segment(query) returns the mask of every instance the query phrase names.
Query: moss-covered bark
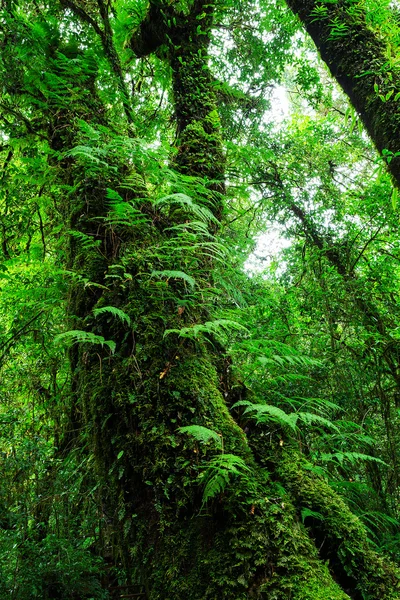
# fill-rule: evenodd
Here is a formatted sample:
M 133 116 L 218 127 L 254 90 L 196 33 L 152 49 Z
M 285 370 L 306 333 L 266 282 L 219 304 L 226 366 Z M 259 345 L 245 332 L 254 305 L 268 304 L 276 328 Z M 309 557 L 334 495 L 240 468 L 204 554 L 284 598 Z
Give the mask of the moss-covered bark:
M 396 60 L 398 49 L 395 45 L 398 33 L 394 32 L 394 40 L 380 33 L 369 24 L 363 11 L 368 9 L 349 0 L 337 2 L 320 2 L 316 0 L 287 0 L 288 5 L 299 17 L 313 40 L 323 59 L 359 114 L 369 135 L 380 152 L 385 154 L 389 170 L 397 184 L 400 185 L 400 158 L 394 155 L 400 151 L 400 77 Z M 392 29 L 397 31 L 397 25 L 393 21 Z
M 336 495 L 325 481 L 307 471 L 298 456 L 293 453 L 285 453 L 279 465 L 278 471 L 280 479 L 295 500 L 302 507 L 308 508 L 323 517 L 314 524 L 314 532 L 324 544 L 323 554 L 330 562 L 332 569 L 339 578 L 347 577 L 349 585 L 353 588 L 352 595 L 357 598 L 369 598 L 373 597 L 385 599 L 399 598 L 400 592 L 400 585 L 399 574 L 393 566 L 387 563 L 373 552 L 367 539 L 366 531 L 358 519 L 353 515 L 344 501 Z
M 214 10 L 214 4 L 200 0 L 195 0 L 188 15 L 175 11 L 170 4 L 150 3 L 149 12 L 140 29 L 132 36 L 130 44 L 132 49 L 138 57 L 143 57 L 162 48 L 171 69 L 172 81 L 172 91 L 177 129 L 175 166 L 183 173 L 203 178 L 211 191 L 224 192 L 224 180 L 225 162 L 217 103 L 215 85 L 208 64 L 208 50 Z M 214 196 L 214 211 L 217 216 L 221 216 L 221 202 Z
M 113 544 L 132 553 L 132 559 L 127 566 L 134 581 L 145 586 L 149 598 L 183 600 L 189 597 L 200 600 L 219 598 L 229 600 L 253 598 L 313 600 L 344 600 L 349 597 L 332 578 L 327 567 L 319 558 L 316 549 L 299 520 L 289 499 L 273 497 L 274 487 L 268 480 L 268 474 L 256 464 L 243 432 L 230 416 L 218 387 L 218 379 L 208 350 L 199 346 L 181 347 L 176 364 L 160 382 L 160 375 L 166 364 L 161 355 L 173 349 L 153 337 L 148 325 L 142 331 L 136 330 L 138 342 L 142 342 L 146 358 L 141 358 L 139 353 L 124 362 L 116 357 L 108 367 L 104 359 L 101 376 L 98 360 L 94 357 L 81 368 L 79 393 L 91 431 L 93 446 L 103 487 L 105 510 L 116 534 L 121 528 L 126 535 L 117 535 Z M 220 433 L 224 441 L 224 451 L 245 459 L 251 471 L 248 478 L 237 477 L 206 507 L 202 507 L 202 490 L 198 478 L 206 461 L 219 452 L 210 448 L 206 450 L 194 440 L 178 433 L 176 425 L 202 424 Z M 138 368 L 142 375 L 142 383 L 138 382 Z
M 177 334 L 163 335 L 165 331 L 203 322 L 207 311 L 200 302 L 184 312 L 177 310 L 177 300 L 186 298 L 187 289 L 176 281 L 154 282 L 150 273 L 171 267 L 154 249 L 173 244 L 171 227 L 182 222 L 182 213 L 171 211 L 166 219 L 143 200 L 139 206 L 147 222 L 129 227 L 107 224 L 106 186 L 117 190 L 127 173 L 125 163 L 116 159 L 104 174 L 90 174 L 79 158 L 60 165 L 60 179 L 67 175 L 76 182 L 74 203 L 69 208 L 71 224 L 79 232 L 100 241 L 100 247 L 87 247 L 78 237 L 70 248 L 70 265 L 76 273 L 94 284 L 74 286 L 69 305 L 71 329 L 81 329 L 117 343 L 115 352 L 90 344 L 77 344 L 72 354 L 74 406 L 75 414 L 94 459 L 101 488 L 101 509 L 107 523 L 115 557 L 123 560 L 128 579 L 143 586 L 150 600 L 199 600 L 264 598 L 270 600 L 344 600 L 350 597 L 332 575 L 300 521 L 290 497 L 279 497 L 264 466 L 256 461 L 245 434 L 230 414 L 221 391 L 212 351 L 205 341 L 181 339 Z M 176 164 L 180 171 L 201 179 L 209 191 L 215 216 L 222 215 L 224 158 L 216 102 L 207 63 L 208 36 L 212 23 L 212 5 L 195 1 L 191 15 L 170 14 L 170 5 L 151 4 L 150 13 L 155 19 L 147 19 L 131 45 L 141 55 L 163 42 L 173 75 L 173 93 L 178 129 Z M 230 473 L 225 485 L 205 507 L 202 502 L 201 474 L 211 458 L 219 457 L 221 450 L 211 445 L 202 445 L 179 432 L 179 426 L 202 425 L 220 434 L 225 455 L 231 454 L 245 461 L 249 470 L 242 474 Z M 383 565 L 366 544 L 348 546 L 355 556 L 343 555 L 364 570 L 359 588 L 371 599 L 400 597 L 395 589 L 396 573 L 390 566 L 374 573 L 374 592 L 367 563 Z M 95 318 L 92 310 L 111 306 L 124 311 L 131 321 L 121 321 L 106 312 Z M 341 502 L 327 487 L 323 489 L 327 507 L 336 507 Z M 355 519 L 346 511 L 342 519 L 335 513 L 343 532 Z M 209 259 L 198 254 L 197 263 L 210 270 Z M 64 155 L 74 140 L 60 140 Z M 293 486 L 295 504 L 304 501 Z M 123 276 L 115 277 L 115 268 L 123 268 Z M 122 199 L 130 201 L 135 195 L 133 191 Z M 181 256 L 176 243 L 176 264 Z M 283 463 L 282 473 L 289 471 Z

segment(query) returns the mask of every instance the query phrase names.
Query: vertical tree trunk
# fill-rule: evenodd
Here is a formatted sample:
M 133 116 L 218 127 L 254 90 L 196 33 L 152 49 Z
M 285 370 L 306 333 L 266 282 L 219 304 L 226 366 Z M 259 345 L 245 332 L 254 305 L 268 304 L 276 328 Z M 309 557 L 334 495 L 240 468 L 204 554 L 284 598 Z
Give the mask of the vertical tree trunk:
M 390 322 L 390 316 L 381 314 L 373 298 L 366 288 L 361 284 L 354 269 L 351 257 L 344 257 L 337 246 L 326 240 L 319 232 L 316 226 L 302 208 L 291 202 L 289 207 L 294 216 L 299 220 L 306 236 L 310 243 L 315 246 L 342 278 L 344 287 L 348 296 L 360 317 L 364 327 L 371 337 L 382 349 L 378 357 L 374 352 L 373 356 L 381 362 L 381 370 L 391 377 L 396 389 L 400 391 L 399 354 L 399 348 L 390 335 L 390 330 L 394 327 Z M 384 393 L 379 378 L 376 382 L 376 392 L 379 397 L 383 420 L 385 424 L 387 439 L 387 450 L 393 471 L 388 492 L 394 494 L 399 485 L 397 438 L 393 416 L 396 408 L 391 397 Z M 368 347 L 364 351 L 368 353 Z

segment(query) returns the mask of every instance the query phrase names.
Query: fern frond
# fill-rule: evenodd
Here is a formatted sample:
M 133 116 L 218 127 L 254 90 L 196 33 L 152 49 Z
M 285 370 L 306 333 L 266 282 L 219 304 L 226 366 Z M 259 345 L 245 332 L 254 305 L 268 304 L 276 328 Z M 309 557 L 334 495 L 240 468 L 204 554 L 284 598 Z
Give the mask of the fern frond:
M 97 240 L 90 236 L 79 231 L 73 230 L 68 230 L 67 233 L 71 236 L 75 238 L 81 245 L 83 249 L 87 250 L 93 248 L 98 248 L 101 244 L 101 240 Z
M 177 430 L 181 433 L 185 433 L 190 435 L 203 444 L 205 444 L 212 440 L 215 442 L 218 448 L 222 448 L 222 441 L 221 437 L 218 433 L 203 426 L 195 425 L 180 427 Z
M 66 270 L 62 272 L 69 277 L 75 282 L 81 284 L 85 288 L 89 288 L 94 287 L 108 291 L 111 289 L 104 285 L 100 284 L 99 283 L 90 281 L 89 279 L 84 277 L 78 273 L 71 271 Z
M 66 157 L 70 157 L 84 159 L 89 163 L 93 163 L 100 166 L 109 166 L 103 159 L 105 156 L 105 151 L 98 147 L 97 148 L 93 148 L 89 146 L 79 145 L 64 153 Z
M 206 482 L 203 494 L 203 505 L 208 501 L 224 491 L 232 478 L 239 476 L 245 477 L 252 471 L 241 457 L 231 454 L 224 454 L 210 460 L 203 476 Z
M 244 414 L 253 412 L 256 413 L 254 417 L 257 423 L 264 423 L 270 420 L 277 422 L 282 426 L 289 426 L 294 431 L 298 430 L 296 424 L 299 416 L 295 413 L 288 414 L 281 409 L 275 406 L 266 404 L 255 404 L 245 401 L 239 401 L 232 406 L 232 408 L 240 406 L 246 406 Z
M 159 249 L 169 253 L 170 251 L 179 252 L 186 256 L 192 255 L 198 251 L 201 252 L 202 256 L 208 256 L 215 260 L 226 263 L 228 254 L 226 248 L 223 244 L 212 241 L 199 242 L 194 239 L 192 234 L 191 239 L 184 238 L 177 247 L 176 239 L 171 240 L 159 247 Z
M 308 367 L 317 365 L 315 359 L 312 359 L 309 357 L 301 355 L 281 354 L 275 354 L 268 356 L 259 356 L 257 361 L 263 365 L 274 364 L 280 366 L 297 366 Z M 320 364 L 319 360 L 317 364 Z
M 123 311 L 122 310 L 112 306 L 105 306 L 107 307 L 98 308 L 93 310 L 93 313 L 95 317 L 102 314 L 108 313 L 118 318 L 124 323 L 125 323 L 129 326 L 131 325 L 131 321 L 129 316 Z
M 114 341 L 108 340 L 101 336 L 93 334 L 92 332 L 88 332 L 80 330 L 71 330 L 57 335 L 54 339 L 54 343 L 59 343 L 63 341 L 66 341 L 68 345 L 72 345 L 76 343 L 80 343 L 97 344 L 109 347 L 112 353 L 116 352 L 115 351 L 116 345 Z
M 234 321 L 225 319 L 218 319 L 218 320 L 207 322 L 203 324 L 196 324 L 191 327 L 187 327 L 180 329 L 169 329 L 164 332 L 164 337 L 173 333 L 185 338 L 196 339 L 201 335 L 213 335 L 218 339 L 223 340 L 224 336 L 232 330 L 248 332 L 247 328 L 240 324 Z
M 390 530 L 394 528 L 398 531 L 400 524 L 399 520 L 385 513 L 378 511 L 369 511 L 362 513 L 356 513 L 358 517 L 362 520 L 364 524 L 368 523 L 376 530 L 381 531 Z
M 168 270 L 164 270 L 160 271 L 152 271 L 151 276 L 152 277 L 164 278 L 169 279 L 181 279 L 185 281 L 193 288 L 196 283 L 194 278 L 188 275 L 182 271 Z
M 112 201 L 113 202 L 124 204 L 125 203 L 123 199 L 118 192 L 110 188 L 107 188 L 106 192 L 106 197 Z
M 297 414 L 298 418 L 302 421 L 307 425 L 312 425 L 317 424 L 329 429 L 332 429 L 338 432 L 340 431 L 339 429 L 333 422 L 326 418 L 316 414 L 308 412 L 299 412 L 295 414 Z
M 203 494 L 202 501 L 203 505 L 207 503 L 207 501 L 213 498 L 224 491 L 229 481 L 230 476 L 228 471 L 221 470 L 209 477 L 204 489 Z
M 110 199 L 110 209 L 105 221 L 115 226 L 118 225 L 123 225 L 131 227 L 135 227 L 148 222 L 148 217 L 139 210 L 133 206 L 131 202 L 126 201 L 114 190 L 107 188 L 107 198 Z
M 174 205 L 178 207 L 189 214 L 193 214 L 200 220 L 205 223 L 209 223 L 212 222 L 217 224 L 218 221 L 211 211 L 205 206 L 195 203 L 191 197 L 183 193 L 175 193 L 162 197 L 155 201 L 155 206 L 162 208 L 166 207 L 170 208 L 174 206 Z
M 346 461 L 353 465 L 357 464 L 359 461 L 374 462 L 380 464 L 384 466 L 388 466 L 384 461 L 376 457 L 367 454 L 356 452 L 338 452 L 334 453 L 320 453 L 319 459 L 324 462 L 336 462 L 342 465 Z
M 215 237 L 209 230 L 207 224 L 202 221 L 189 221 L 184 223 L 178 224 L 164 229 L 168 231 L 176 232 L 179 234 L 187 235 L 188 233 L 192 233 L 196 236 L 202 237 L 208 239 L 215 239 Z
M 290 400 L 300 406 L 300 408 L 307 408 L 320 413 L 325 413 L 331 411 L 342 412 L 344 409 L 337 404 L 324 398 L 307 397 L 293 396 Z

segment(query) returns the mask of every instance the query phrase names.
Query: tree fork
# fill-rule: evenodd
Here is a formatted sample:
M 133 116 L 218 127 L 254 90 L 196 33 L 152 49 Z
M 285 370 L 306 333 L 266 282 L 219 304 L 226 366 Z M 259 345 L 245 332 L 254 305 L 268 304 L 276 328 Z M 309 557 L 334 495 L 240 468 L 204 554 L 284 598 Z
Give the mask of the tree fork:
M 74 354 L 75 391 L 91 437 L 99 475 L 102 481 L 105 513 L 117 535 L 115 549 L 127 558 L 126 567 L 133 580 L 145 585 L 149 598 L 199 599 L 283 598 L 326 600 L 344 600 L 349 597 L 332 579 L 326 566 L 319 560 L 316 549 L 298 520 L 290 500 L 284 503 L 268 502 L 268 495 L 272 493 L 266 473 L 257 466 L 242 431 L 229 414 L 219 389 L 212 356 L 205 344 L 189 342 L 179 345 L 171 335 L 162 342 L 150 325 L 149 316 L 163 312 L 168 322 L 164 327 L 171 328 L 184 325 L 186 318 L 177 316 L 173 307 L 158 302 L 149 290 L 134 282 L 126 294 L 117 288 L 94 295 L 80 292 L 73 311 L 83 323 L 95 306 L 116 305 L 122 307 L 135 322 L 135 337 L 146 351 L 136 355 L 134 365 L 129 344 L 105 319 L 98 319 L 92 331 L 106 339 L 118 339 L 117 352 L 113 358 L 104 351 L 96 352 L 84 345 Z M 205 179 L 211 185 L 223 181 L 222 142 L 213 136 L 220 128 L 207 69 L 206 44 L 203 37 L 196 43 L 197 25 L 186 39 L 182 33 L 184 21 L 181 16 L 180 38 L 168 43 L 173 76 L 174 97 L 178 128 L 178 168 L 184 173 Z M 185 441 L 176 433 L 177 425 L 193 424 L 194 416 L 197 423 L 207 425 L 223 435 L 225 451 L 245 459 L 253 474 L 254 482 L 247 491 L 240 478 L 230 484 L 223 495 L 212 502 L 207 514 L 194 517 L 201 509 L 201 494 L 195 480 L 198 473 L 198 459 L 207 460 L 214 453 L 200 448 L 192 441 Z M 73 263 L 82 274 L 103 285 L 104 263 L 99 264 L 94 251 L 85 256 L 76 251 Z M 103 190 L 94 180 L 90 183 L 93 201 L 90 214 L 74 225 L 85 233 L 90 232 L 91 220 L 107 213 Z M 145 227 L 135 240 L 124 239 L 124 243 L 147 246 L 164 238 L 164 232 Z M 205 99 L 193 97 L 194 86 L 188 78 L 201 75 L 200 70 L 207 76 L 199 81 Z M 143 305 L 147 307 L 148 318 L 136 319 Z M 103 252 L 107 261 L 115 260 L 104 245 Z M 134 281 L 141 265 L 135 264 L 132 273 Z M 129 561 L 129 547 L 133 552 L 134 562 Z
M 323 550 L 322 556 L 329 560 L 333 571 L 339 580 L 346 581 L 351 597 L 360 598 L 366 598 L 395 599 L 400 597 L 400 585 L 399 574 L 396 568 L 373 552 L 367 539 L 366 531 L 358 519 L 350 510 L 344 501 L 332 491 L 328 484 L 318 476 L 314 476 L 302 466 L 298 456 L 290 452 L 284 452 L 278 468 L 279 475 L 286 488 L 300 505 L 322 516 L 314 525 L 314 535 L 318 536 L 318 531 L 322 532 L 320 539 L 326 546 Z
M 177 155 L 174 160 L 175 167 L 182 173 L 203 178 L 211 192 L 217 192 L 217 196 L 210 198 L 214 214 L 217 218 L 221 217 L 223 207 L 220 194 L 224 193 L 225 160 L 218 112 L 215 82 L 208 65 L 208 49 L 215 5 L 205 0 L 196 0 L 193 4 L 190 14 L 186 15 L 176 12 L 169 4 L 162 5 L 151 2 L 148 14 L 138 31 L 131 37 L 130 46 L 138 57 L 142 57 L 165 48 L 167 60 L 171 68 L 173 97 L 177 130 L 176 141 Z
M 221 598 L 287 598 L 344 598 L 348 597 L 332 579 L 320 562 L 301 525 L 296 522 L 295 512 L 290 503 L 270 506 L 263 497 L 271 487 L 262 476 L 247 516 L 243 512 L 244 505 L 233 500 L 231 494 L 240 488 L 240 482 L 232 484 L 232 490 L 226 492 L 226 497 L 212 507 L 212 511 L 217 511 L 214 518 L 197 517 L 187 536 L 182 537 L 181 524 L 172 523 L 161 539 L 159 548 L 168 552 L 164 558 L 162 550 L 157 559 L 162 572 L 170 567 L 168 549 L 174 547 L 181 549 L 193 543 L 207 568 L 210 584 L 215 586 L 220 579 L 232 578 L 233 572 L 226 569 L 215 550 L 222 541 L 226 549 L 244 545 L 249 548 L 248 559 L 240 561 L 241 570 L 248 574 L 237 579 L 247 590 L 240 591 L 240 585 L 231 590 L 206 587 L 198 598 L 211 598 L 217 589 Z M 151 3 L 148 15 L 131 41 L 131 47 L 139 57 L 159 50 L 160 45 L 166 47 L 173 77 L 173 93 L 177 123 L 178 167 L 182 172 L 212 180 L 217 178 L 223 181 L 224 165 L 215 95 L 207 63 L 207 51 L 212 23 L 212 6 L 195 1 L 190 16 L 184 16 L 169 12 L 169 7 Z M 254 478 L 259 479 L 259 468 L 241 440 L 242 434 L 231 421 L 219 392 L 215 390 L 209 399 L 217 394 L 224 409 L 220 419 L 212 421 L 212 428 L 225 433 L 228 451 L 235 452 L 244 457 L 254 470 Z M 199 564 L 191 561 L 190 574 L 200 586 L 205 574 L 199 571 Z M 260 553 L 248 540 L 258 535 L 266 537 Z M 213 532 L 213 548 L 205 552 L 205 527 Z M 288 544 L 284 549 L 275 537 L 280 529 L 286 532 Z M 297 535 L 302 551 L 302 561 L 296 564 L 294 549 Z M 178 586 L 170 591 L 177 598 L 184 597 L 184 590 Z M 223 515 L 225 522 L 224 530 L 216 529 L 215 517 L 220 519 Z M 208 165 L 203 166 L 204 158 L 199 152 L 199 147 L 205 148 Z M 335 502 L 336 494 L 326 485 L 325 491 Z M 382 577 L 381 584 L 383 588 L 393 583 Z M 216 559 L 212 569 L 209 557 L 214 555 Z M 218 144 L 212 137 L 218 132 Z M 275 558 L 270 563 L 268 557 L 275 554 Z M 191 511 L 196 509 L 193 497 Z M 285 569 L 278 568 L 280 563 L 286 565 Z M 206 403 L 200 410 L 208 411 Z M 355 518 L 348 510 L 346 515 Z M 177 577 L 181 568 L 177 565 Z M 297 532 L 293 537 L 293 526 Z M 257 569 L 251 562 L 259 564 Z M 233 587 L 233 579 L 228 583 Z M 374 560 L 373 552 L 369 557 Z

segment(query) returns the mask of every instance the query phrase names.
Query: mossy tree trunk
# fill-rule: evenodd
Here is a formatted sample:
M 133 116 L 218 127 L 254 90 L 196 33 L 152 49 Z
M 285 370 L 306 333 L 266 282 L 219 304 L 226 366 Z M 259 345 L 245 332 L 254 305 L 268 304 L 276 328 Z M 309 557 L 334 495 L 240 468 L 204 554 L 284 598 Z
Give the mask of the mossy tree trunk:
M 379 31 L 373 23 L 374 15 L 368 23 L 368 7 L 359 6 L 350 0 L 335 2 L 319 2 L 315 0 L 287 0 L 287 4 L 298 16 L 313 40 L 322 58 L 329 68 L 330 72 L 348 96 L 379 152 L 384 154 L 389 170 L 398 186 L 400 186 L 400 156 L 395 156 L 400 150 L 400 78 L 397 63 L 397 49 L 398 27 L 394 17 L 391 23 L 388 9 L 385 24 L 390 26 L 389 30 Z
M 82 74 L 83 96 L 51 113 L 49 132 L 59 180 L 69 191 L 66 208 L 71 228 L 75 230 L 69 248 L 68 268 L 76 273 L 69 300 L 70 327 L 88 340 L 74 345 L 71 353 L 73 408 L 70 426 L 78 428 L 94 458 L 101 495 L 101 505 L 116 558 L 123 558 L 127 578 L 145 588 L 148 599 L 179 600 L 236 600 L 254 598 L 304 600 L 344 600 L 352 596 L 379 600 L 400 598 L 398 571 L 371 552 L 362 526 L 323 480 L 307 476 L 296 453 L 289 462 L 279 446 L 267 468 L 262 439 L 255 434 L 249 440 L 230 414 L 222 394 L 213 351 L 206 339 L 188 339 L 167 331 L 200 325 L 207 317 L 207 309 L 176 274 L 156 281 L 154 273 L 185 272 L 185 253 L 180 249 L 178 233 L 187 227 L 188 213 L 173 200 L 162 210 L 146 199 L 146 188 L 123 184 L 132 173 L 132 148 L 126 135 L 127 159 L 113 142 L 116 135 L 90 87 L 93 68 Z M 139 56 L 161 47 L 172 69 L 174 98 L 178 135 L 174 163 L 179 172 L 202 181 L 204 194 L 193 201 L 213 208 L 209 223 L 210 236 L 223 213 L 224 157 L 216 100 L 208 67 L 207 52 L 213 17 L 212 4 L 196 0 L 189 15 L 173 12 L 170 5 L 151 4 L 148 18 L 131 43 Z M 231 455 L 245 462 L 248 471 L 225 473 L 225 488 L 203 507 L 199 477 L 209 460 Z M 302 506 L 315 507 L 327 517 L 321 527 L 331 539 L 331 573 L 298 516 Z M 179 426 L 200 425 L 217 432 L 223 441 L 223 450 L 200 444 L 179 432 Z M 118 194 L 119 208 L 135 206 L 135 218 L 128 223 L 111 218 L 108 187 Z M 92 121 L 93 151 L 74 149 L 81 135 L 76 127 L 78 119 Z M 67 86 L 77 82 L 77 64 L 84 65 L 86 57 L 79 54 L 63 59 L 63 76 Z M 212 283 L 212 263 L 200 246 L 194 259 L 205 286 Z M 289 494 L 278 493 L 275 480 L 285 483 Z M 115 352 L 106 344 L 94 344 L 95 339 L 115 342 Z M 96 152 L 101 148 L 101 169 Z

